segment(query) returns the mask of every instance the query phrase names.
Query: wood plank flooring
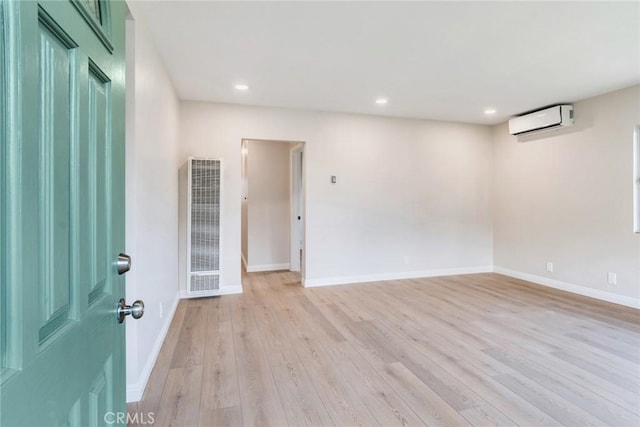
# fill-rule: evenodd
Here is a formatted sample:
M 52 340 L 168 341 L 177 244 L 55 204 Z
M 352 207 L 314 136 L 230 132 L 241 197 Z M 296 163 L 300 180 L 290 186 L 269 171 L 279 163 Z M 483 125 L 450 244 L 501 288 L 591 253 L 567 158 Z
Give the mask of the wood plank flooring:
M 391 426 L 395 425 L 508 426 L 640 426 L 640 311 L 553 290 L 496 274 L 481 274 L 304 289 L 294 272 L 251 273 L 244 276 L 244 294 L 181 301 L 142 401 L 129 406 L 130 413 L 153 414 L 156 426 Z

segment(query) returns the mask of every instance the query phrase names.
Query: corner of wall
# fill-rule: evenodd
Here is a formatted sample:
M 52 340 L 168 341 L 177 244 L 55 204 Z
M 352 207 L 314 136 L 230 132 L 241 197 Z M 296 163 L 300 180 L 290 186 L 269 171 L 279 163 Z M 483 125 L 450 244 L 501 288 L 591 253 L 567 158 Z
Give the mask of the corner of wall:
M 632 234 L 632 135 L 640 114 L 640 84 L 573 103 L 576 120 L 574 126 L 521 138 L 510 136 L 506 122 L 493 127 L 492 204 L 493 263 L 498 272 L 556 288 L 628 306 L 637 307 L 640 278 L 640 236 Z M 617 274 L 617 284 L 608 283 L 609 272 Z
M 179 104 L 176 92 L 149 33 L 143 22 L 135 14 L 136 5 L 130 3 L 135 20 L 129 19 L 127 23 L 127 157 L 126 168 L 128 188 L 126 209 L 127 231 L 127 252 L 133 257 L 133 267 L 127 276 L 127 300 L 142 299 L 146 304 L 145 320 L 127 325 L 127 401 L 135 401 L 140 398 L 157 357 L 179 301 L 178 276 L 175 251 L 178 247 L 177 219 L 178 190 L 177 166 L 179 147 Z
M 186 260 L 187 248 L 186 234 L 187 224 L 187 190 L 188 170 L 187 163 L 179 164 L 181 160 L 178 160 L 178 192 L 179 194 L 177 231 L 178 235 L 178 252 L 177 256 L 178 262 L 178 282 L 180 295 L 186 294 L 187 286 L 187 258 Z
M 136 382 L 127 384 L 126 393 L 126 399 L 127 403 L 140 401 L 142 398 L 147 384 L 158 357 L 167 334 L 174 317 L 180 301 L 180 293 L 178 292 L 169 311 L 169 315 L 165 317 L 165 321 L 161 328 L 159 333 L 157 336 L 151 352 L 139 374 Z

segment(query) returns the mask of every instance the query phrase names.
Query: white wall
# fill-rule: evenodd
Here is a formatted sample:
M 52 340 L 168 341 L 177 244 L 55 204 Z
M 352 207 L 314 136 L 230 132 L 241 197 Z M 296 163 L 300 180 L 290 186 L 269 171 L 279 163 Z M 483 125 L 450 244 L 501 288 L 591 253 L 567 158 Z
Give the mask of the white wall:
M 281 142 L 248 140 L 247 145 L 247 180 L 248 186 L 246 207 L 247 211 L 247 225 L 246 229 L 247 249 L 245 256 L 247 263 L 247 271 L 261 271 L 289 269 L 290 247 L 290 149 L 293 144 Z
M 145 303 L 145 315 L 139 320 L 128 319 L 126 323 L 127 343 L 127 401 L 135 401 L 140 399 L 178 301 L 177 253 L 178 243 L 178 197 L 177 174 L 178 118 L 178 102 L 174 90 L 143 21 L 127 21 L 127 140 L 126 179 L 128 184 L 126 193 L 127 213 L 127 252 L 133 257 L 132 270 L 126 275 L 127 283 L 126 299 L 128 303 L 141 298 Z
M 492 264 L 492 235 L 490 206 L 492 149 L 491 129 L 485 126 L 343 114 L 320 113 L 191 102 L 180 102 L 180 159 L 182 163 L 190 155 L 221 157 L 225 160 L 224 181 L 222 287 L 232 287 L 241 285 L 240 264 L 241 242 L 241 139 L 305 141 L 306 217 L 306 286 L 401 277 L 412 277 L 453 272 L 487 271 Z M 330 184 L 330 175 L 337 175 L 337 184 Z
M 640 237 L 632 232 L 632 134 L 634 125 L 640 124 L 640 85 L 580 102 L 575 103 L 575 126 L 521 142 L 509 135 L 506 124 L 493 128 L 494 148 L 494 259 L 497 270 L 535 281 L 624 304 L 640 306 Z M 607 285 L 607 272 L 617 273 L 617 286 Z M 554 262 L 554 272 L 546 272 L 546 262 Z

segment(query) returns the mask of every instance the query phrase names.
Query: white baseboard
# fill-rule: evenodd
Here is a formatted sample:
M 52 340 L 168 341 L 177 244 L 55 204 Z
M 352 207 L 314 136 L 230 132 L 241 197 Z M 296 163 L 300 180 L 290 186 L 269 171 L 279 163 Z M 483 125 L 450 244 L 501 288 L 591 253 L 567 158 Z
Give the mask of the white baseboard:
M 640 309 L 640 299 L 620 295 L 609 292 L 586 287 L 531 274 L 515 271 L 494 265 L 494 272 L 541 285 L 577 294 L 633 308 Z
M 141 400 L 150 376 L 167 334 L 174 317 L 180 299 L 178 293 L 171 307 L 160 332 L 157 337 L 152 350 L 142 370 L 137 383 L 127 385 L 126 390 L 126 399 L 127 403 L 140 401 Z
M 492 266 L 479 266 L 474 267 L 443 269 L 420 271 L 403 272 L 395 273 L 386 273 L 371 275 L 348 276 L 340 277 L 321 278 L 309 279 L 304 280 L 304 287 L 314 287 L 338 285 L 393 280 L 410 279 L 467 274 L 486 273 L 494 271 Z
M 243 290 L 242 291 L 242 286 L 225 286 L 221 287 L 215 295 L 218 296 L 223 295 L 238 294 L 242 294 Z M 186 290 L 180 290 L 180 299 L 199 298 L 206 295 L 188 295 Z
M 281 264 L 277 264 L 255 265 L 246 265 L 246 272 L 263 272 L 270 271 L 285 270 L 289 270 L 290 264 L 288 263 Z

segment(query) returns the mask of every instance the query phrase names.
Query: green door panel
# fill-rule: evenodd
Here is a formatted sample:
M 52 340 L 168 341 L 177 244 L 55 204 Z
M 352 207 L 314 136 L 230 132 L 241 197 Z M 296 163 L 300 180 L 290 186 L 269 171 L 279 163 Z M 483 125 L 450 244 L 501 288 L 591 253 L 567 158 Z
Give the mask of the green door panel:
M 116 303 L 124 294 L 124 279 L 116 273 L 114 262 L 118 254 L 124 251 L 124 28 L 126 6 L 123 1 L 61 0 L 48 2 L 0 0 L 0 100 L 0 118 L 2 141 L 0 153 L 0 220 L 1 240 L 0 345 L 0 426 L 80 426 L 109 425 L 116 417 L 109 414 L 126 412 L 124 327 L 115 318 Z

